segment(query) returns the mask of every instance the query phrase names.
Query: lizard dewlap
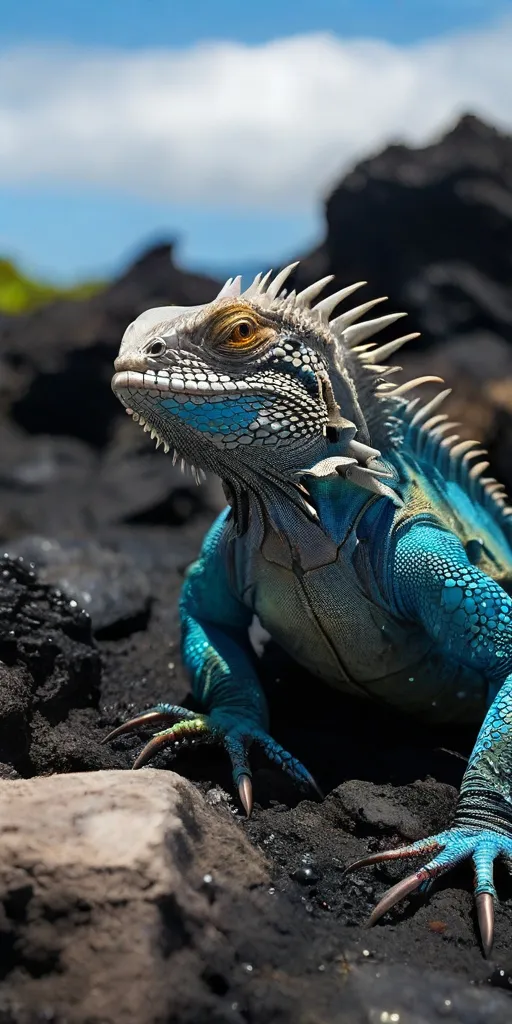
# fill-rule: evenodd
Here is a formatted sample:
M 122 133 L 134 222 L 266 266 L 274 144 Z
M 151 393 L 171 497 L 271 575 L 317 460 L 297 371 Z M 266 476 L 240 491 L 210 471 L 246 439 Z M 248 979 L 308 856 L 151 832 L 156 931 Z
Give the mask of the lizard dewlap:
M 425 865 L 390 890 L 371 916 L 374 922 L 397 901 L 465 858 L 473 858 L 478 916 L 485 953 L 492 947 L 494 902 L 493 865 L 497 857 L 512 858 L 512 576 L 511 516 L 501 485 L 487 475 L 488 464 L 476 441 L 461 441 L 442 409 L 447 389 L 423 401 L 411 396 L 421 384 L 443 382 L 428 376 L 397 385 L 388 359 L 416 333 L 379 345 L 373 338 L 403 313 L 363 319 L 382 299 L 369 300 L 332 318 L 335 308 L 362 285 L 362 281 L 319 300 L 329 276 L 298 293 L 283 290 L 294 264 L 273 277 L 259 275 L 243 293 L 239 278 L 228 281 L 213 303 L 195 307 L 163 307 L 146 311 L 125 330 L 111 386 L 130 414 L 167 451 L 194 467 L 195 474 L 210 470 L 222 478 L 228 505 L 206 536 L 200 556 L 187 574 L 181 598 L 183 656 L 201 712 L 163 704 L 143 713 L 113 732 L 112 736 L 144 724 L 160 728 L 136 760 L 142 765 L 160 748 L 186 740 L 222 743 L 231 759 L 235 784 L 248 814 L 252 806 L 250 747 L 257 744 L 302 787 L 315 785 L 305 767 L 271 738 L 265 700 L 251 657 L 248 630 L 253 617 L 293 659 L 336 688 L 436 721 L 473 723 L 480 731 L 464 777 L 455 818 L 442 834 L 368 858 L 353 867 L 382 860 L 423 856 Z

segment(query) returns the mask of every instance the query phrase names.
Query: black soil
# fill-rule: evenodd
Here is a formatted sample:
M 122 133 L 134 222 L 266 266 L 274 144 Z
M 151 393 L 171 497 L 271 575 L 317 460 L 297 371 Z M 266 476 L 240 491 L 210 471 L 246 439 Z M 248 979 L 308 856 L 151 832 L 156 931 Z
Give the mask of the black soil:
M 473 738 L 471 733 L 433 731 L 369 705 L 347 701 L 283 661 L 276 672 L 277 652 L 268 651 L 260 670 L 270 701 L 273 736 L 305 762 L 326 795 L 324 800 L 305 799 L 286 778 L 262 760 L 254 759 L 255 811 L 247 822 L 233 793 L 227 757 L 218 749 L 195 747 L 178 754 L 162 753 L 154 761 L 155 767 L 169 767 L 192 779 L 209 799 L 228 800 L 250 839 L 271 861 L 271 880 L 257 932 L 239 907 L 236 923 L 227 918 L 240 959 L 259 972 L 283 968 L 319 990 L 320 1004 L 330 990 L 335 996 L 339 971 L 373 970 L 378 978 L 391 969 L 391 992 L 403 977 L 402 968 L 424 972 L 431 993 L 437 971 L 451 984 L 447 999 L 473 985 L 483 992 L 491 986 L 508 987 L 512 968 L 512 890 L 506 870 L 496 870 L 501 902 L 496 915 L 496 943 L 491 961 L 484 961 L 476 935 L 469 866 L 443 876 L 427 899 L 417 897 L 399 906 L 371 931 L 364 925 L 375 903 L 408 869 L 399 865 L 372 867 L 345 877 L 346 865 L 361 855 L 425 836 L 446 826 L 455 805 L 456 791 Z M 148 733 L 138 732 L 103 745 L 106 733 L 132 715 L 160 700 L 192 704 L 179 654 L 178 596 L 183 572 L 199 544 L 209 519 L 201 515 L 185 529 L 124 527 L 109 535 L 110 548 L 138 554 L 151 590 L 151 611 L 145 622 L 120 621 L 118 635 L 94 638 L 90 621 L 69 598 L 41 584 L 28 564 L 4 558 L 0 572 L 0 649 L 4 663 L 0 707 L 3 778 L 114 767 L 129 770 Z M 284 1021 L 287 1003 L 277 972 L 274 986 L 236 985 L 233 997 L 252 1007 L 248 1020 L 263 1023 L 281 1002 Z M 481 1018 L 462 1011 L 456 1020 L 495 1020 L 484 1000 Z M 422 1006 L 426 997 L 415 972 L 411 983 Z M 348 1011 L 352 1004 L 346 992 L 340 1004 Z M 203 969 L 215 974 L 215 956 Z M 219 989 L 219 1018 L 226 1001 Z M 325 1020 L 339 1019 L 324 1006 Z M 191 1021 L 196 1002 L 191 989 Z

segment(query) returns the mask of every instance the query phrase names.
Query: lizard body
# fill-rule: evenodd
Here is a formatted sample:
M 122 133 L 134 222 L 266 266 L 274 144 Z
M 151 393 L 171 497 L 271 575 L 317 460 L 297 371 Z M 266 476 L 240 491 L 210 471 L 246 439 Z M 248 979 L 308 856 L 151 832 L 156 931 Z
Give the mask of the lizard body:
M 312 304 L 329 278 L 289 296 L 282 289 L 292 266 L 271 279 L 258 277 L 242 294 L 239 279 L 228 281 L 215 301 L 199 308 L 164 307 L 143 313 L 124 333 L 112 388 L 131 414 L 167 450 L 222 478 L 229 504 L 206 536 L 200 556 L 188 572 L 181 596 L 182 648 L 202 714 L 163 704 L 122 725 L 113 735 L 143 724 L 165 725 L 146 746 L 135 764 L 145 763 L 157 749 L 187 737 L 223 743 L 232 761 L 234 779 L 247 812 L 253 806 L 249 749 L 255 742 L 303 787 L 313 782 L 306 769 L 270 737 L 266 704 L 254 666 L 247 632 L 254 617 L 292 658 L 334 687 L 436 721 L 468 722 L 482 726 L 464 778 L 454 825 L 439 835 L 363 862 L 434 853 L 427 864 L 389 892 L 373 913 L 374 921 L 399 899 L 468 855 L 476 867 L 476 897 L 484 951 L 492 947 L 494 889 L 491 870 L 496 856 L 512 857 L 512 600 L 512 514 L 475 441 L 461 442 L 441 409 L 447 390 L 423 404 L 409 392 L 439 378 L 423 378 L 397 386 L 386 360 L 415 334 L 379 346 L 369 339 L 398 318 L 397 314 L 361 321 L 379 300 L 370 301 L 329 320 L 334 309 L 358 284 Z

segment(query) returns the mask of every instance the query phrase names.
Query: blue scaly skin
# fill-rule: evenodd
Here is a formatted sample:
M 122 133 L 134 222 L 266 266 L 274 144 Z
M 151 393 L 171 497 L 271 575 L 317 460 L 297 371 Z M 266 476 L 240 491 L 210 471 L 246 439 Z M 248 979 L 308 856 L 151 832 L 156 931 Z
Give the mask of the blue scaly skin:
M 361 321 L 379 300 L 368 301 L 330 320 L 334 308 L 360 285 L 315 301 L 329 277 L 297 294 L 281 291 L 292 266 L 272 279 L 259 275 L 243 294 L 238 279 L 228 282 L 213 303 L 196 307 L 164 307 L 144 312 L 124 333 L 112 388 L 133 417 L 165 450 L 221 477 L 229 504 L 208 533 L 199 557 L 188 572 L 181 595 L 182 650 L 201 713 L 161 704 L 119 727 L 112 736 L 143 725 L 160 726 L 134 765 L 144 764 L 159 748 L 197 741 L 222 743 L 231 759 L 235 784 L 248 814 L 252 805 L 250 750 L 255 743 L 303 788 L 315 784 L 305 768 L 270 737 L 266 702 L 256 674 L 248 632 L 253 616 L 298 663 L 341 691 L 388 703 L 430 721 L 473 723 L 481 728 L 464 777 L 453 823 L 442 833 L 402 848 L 365 858 L 351 868 L 384 860 L 422 856 L 427 863 L 388 892 L 371 917 L 375 921 L 406 894 L 428 886 L 437 875 L 470 856 L 475 866 L 475 893 L 484 952 L 492 947 L 494 898 L 493 865 L 497 857 L 512 859 L 512 583 L 511 511 L 498 484 L 488 476 L 476 442 L 459 440 L 441 407 L 447 390 L 423 404 L 408 392 L 437 378 L 422 378 L 397 386 L 389 380 L 395 370 L 386 360 L 414 334 L 380 345 L 367 341 L 398 318 L 397 314 Z

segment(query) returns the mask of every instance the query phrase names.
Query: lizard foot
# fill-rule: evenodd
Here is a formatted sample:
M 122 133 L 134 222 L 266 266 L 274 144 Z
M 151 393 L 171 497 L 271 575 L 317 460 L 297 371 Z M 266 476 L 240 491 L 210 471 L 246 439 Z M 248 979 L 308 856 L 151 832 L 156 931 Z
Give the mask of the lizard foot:
M 251 814 L 253 804 L 252 785 L 252 774 L 249 763 L 249 750 L 254 743 L 258 744 L 269 758 L 285 772 L 302 788 L 311 788 L 322 796 L 313 778 L 303 765 L 274 740 L 263 729 L 252 722 L 226 713 L 215 712 L 210 716 L 197 713 L 176 705 L 159 704 L 124 723 L 109 733 L 101 742 L 105 743 L 123 734 L 145 726 L 168 725 L 165 729 L 156 733 L 144 747 L 133 764 L 134 769 L 142 767 L 159 751 L 166 747 L 172 747 L 175 753 L 189 743 L 221 743 L 230 757 L 234 781 L 247 816 Z
M 415 891 L 426 892 L 435 878 L 470 856 L 475 870 L 475 896 L 477 915 L 484 955 L 490 957 L 494 935 L 494 900 L 496 892 L 493 882 L 493 866 L 495 858 L 502 857 L 510 861 L 512 857 L 512 839 L 492 829 L 456 826 L 429 838 L 392 850 L 377 853 L 360 859 L 348 866 L 347 872 L 372 864 L 435 854 L 423 867 L 389 889 L 373 911 L 367 924 L 373 925 L 398 902 Z

